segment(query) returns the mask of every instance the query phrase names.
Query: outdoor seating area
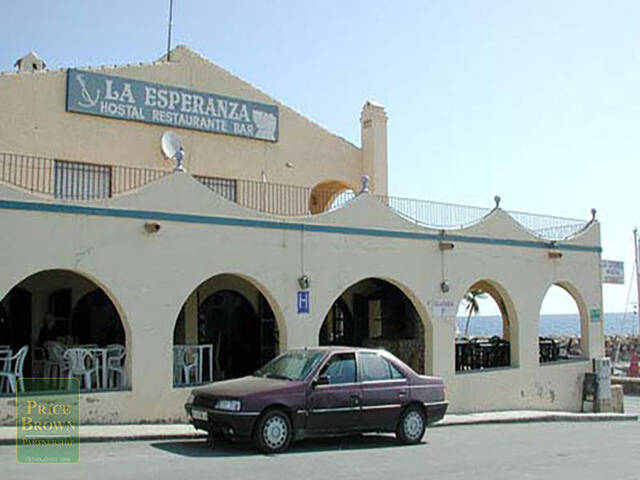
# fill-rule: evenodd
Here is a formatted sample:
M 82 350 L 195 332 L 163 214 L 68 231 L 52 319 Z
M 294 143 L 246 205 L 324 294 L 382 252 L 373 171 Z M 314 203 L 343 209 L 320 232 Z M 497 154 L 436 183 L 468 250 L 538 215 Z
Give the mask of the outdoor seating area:
M 23 377 L 24 364 L 28 353 L 29 347 L 25 345 L 14 354 L 10 346 L 6 345 L 0 345 L 0 393 L 6 392 L 13 393 L 24 390 Z
M 552 338 L 544 337 L 539 337 L 539 359 L 540 363 L 546 363 L 556 361 L 560 358 L 560 347 L 558 343 Z
M 511 359 L 509 342 L 497 336 L 488 339 L 479 337 L 468 339 L 457 339 L 455 347 L 455 366 L 456 372 L 505 367 L 510 366 Z
M 70 384 L 68 379 L 73 378 L 78 379 L 80 391 L 107 390 L 114 390 L 121 389 L 127 386 L 127 377 L 124 363 L 127 351 L 123 345 L 117 344 L 100 347 L 96 344 L 79 345 L 67 344 L 56 341 L 48 341 L 41 347 L 34 347 L 32 351 L 31 378 L 41 378 L 46 386 L 53 388 L 69 388 Z M 26 345 L 14 353 L 9 345 L 0 346 L 0 394 L 14 394 L 19 391 L 24 391 L 25 363 L 30 347 Z
M 193 345 L 174 345 L 173 349 L 174 381 L 174 387 L 186 387 L 199 384 L 208 383 L 213 381 L 213 344 L 195 344 Z

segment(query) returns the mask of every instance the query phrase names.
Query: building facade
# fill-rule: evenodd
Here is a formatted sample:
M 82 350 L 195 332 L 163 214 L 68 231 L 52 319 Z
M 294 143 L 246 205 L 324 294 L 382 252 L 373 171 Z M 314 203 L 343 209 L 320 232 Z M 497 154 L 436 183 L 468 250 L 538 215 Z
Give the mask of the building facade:
M 81 411 L 83 421 L 103 423 L 183 420 L 183 403 L 192 385 L 246 375 L 284 349 L 321 344 L 347 344 L 389 349 L 419 372 L 444 376 L 453 412 L 511 409 L 580 410 L 583 373 L 590 370 L 590 359 L 603 354 L 599 223 L 506 212 L 503 208 L 478 209 L 389 197 L 387 190 L 386 114 L 383 107 L 366 101 L 360 117 L 362 135 L 360 147 L 332 134 L 185 47 L 177 47 L 167 60 L 144 65 L 52 71 L 36 70 L 0 75 L 0 115 L 6 128 L 0 131 L 0 266 L 0 342 L 15 351 L 30 346 L 23 375 L 64 372 L 64 358 L 57 358 L 54 345 L 92 350 L 95 379 L 82 386 Z M 540 304 L 551 285 L 561 286 L 574 298 L 581 316 L 581 352 L 570 359 L 546 353 L 547 344 L 538 335 Z M 462 339 L 456 336 L 456 311 L 467 292 L 481 290 L 495 299 L 503 319 L 502 335 L 491 339 Z M 185 171 L 173 171 L 174 162 L 163 157 L 161 142 L 166 130 L 177 132 L 183 142 Z M 8 387 L 0 401 L 0 423 L 16 421 Z M 124 356 L 110 357 L 114 347 L 123 346 Z

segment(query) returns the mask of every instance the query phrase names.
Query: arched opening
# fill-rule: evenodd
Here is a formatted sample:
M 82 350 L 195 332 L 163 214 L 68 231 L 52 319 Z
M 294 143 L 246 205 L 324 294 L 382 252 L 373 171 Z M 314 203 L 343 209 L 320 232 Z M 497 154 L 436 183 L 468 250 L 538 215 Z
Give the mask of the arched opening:
M 469 288 L 460 302 L 458 309 L 456 328 L 455 351 L 455 366 L 456 372 L 508 367 L 513 365 L 512 360 L 514 356 L 511 339 L 517 338 L 515 331 L 516 326 L 514 310 L 504 290 L 494 282 L 486 280 L 482 280 L 475 283 Z
M 269 302 L 259 289 L 251 282 L 239 276 L 227 274 L 222 274 L 211 278 L 200 284 L 186 300 L 177 318 L 173 336 L 173 382 L 175 387 L 190 386 L 249 375 L 274 357 L 279 353 L 279 331 L 274 312 Z
M 355 191 L 341 181 L 327 181 L 318 184 L 312 189 L 309 200 L 309 210 L 311 214 L 315 214 L 341 207 L 344 204 L 356 196 Z
M 561 360 L 582 359 L 587 356 L 582 340 L 586 336 L 582 334 L 586 326 L 586 310 L 577 299 L 577 294 L 569 285 L 562 283 L 550 285 L 547 290 L 540 309 L 539 324 L 539 363 L 547 363 Z
M 319 345 L 343 345 L 385 349 L 397 356 L 419 373 L 425 373 L 425 338 L 423 322 L 411 300 L 397 287 L 387 281 L 376 278 L 370 278 L 361 281 L 348 288 L 332 305 L 325 318 L 319 333 Z
M 30 276 L 13 287 L 0 302 L 0 355 L 5 371 L 18 372 L 24 378 L 52 378 L 37 384 L 44 388 L 63 386 L 64 382 L 53 378 L 78 377 L 80 389 L 86 391 L 127 389 L 130 385 L 130 368 L 126 361 L 128 352 L 125 327 L 120 313 L 105 291 L 95 282 L 80 274 L 65 270 L 46 270 Z M 0 378 L 0 392 L 12 395 L 15 388 L 5 375 Z

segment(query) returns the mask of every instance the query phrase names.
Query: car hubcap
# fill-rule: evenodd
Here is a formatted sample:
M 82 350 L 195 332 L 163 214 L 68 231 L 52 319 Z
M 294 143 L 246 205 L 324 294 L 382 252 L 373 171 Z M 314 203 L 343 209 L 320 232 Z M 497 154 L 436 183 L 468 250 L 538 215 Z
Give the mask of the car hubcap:
M 266 444 L 272 449 L 277 449 L 283 446 L 286 441 L 288 433 L 288 428 L 284 418 L 277 416 L 275 416 L 268 419 L 263 428 L 263 437 Z
M 419 413 L 415 411 L 410 411 L 405 417 L 404 423 L 404 427 L 405 435 L 411 440 L 415 440 L 419 438 L 422 432 L 423 426 L 423 421 L 422 417 Z

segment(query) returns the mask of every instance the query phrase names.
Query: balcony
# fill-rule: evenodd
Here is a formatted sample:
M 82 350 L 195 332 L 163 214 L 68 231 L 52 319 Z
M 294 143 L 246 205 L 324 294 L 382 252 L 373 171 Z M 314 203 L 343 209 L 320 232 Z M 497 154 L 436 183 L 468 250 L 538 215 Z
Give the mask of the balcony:
M 173 172 L 169 170 L 115 165 L 101 165 L 9 153 L 0 153 L 0 181 L 28 192 L 66 201 L 80 202 L 107 199 L 140 188 Z M 343 206 L 358 194 L 350 190 L 297 186 L 242 179 L 233 179 L 194 175 L 196 179 L 215 193 L 246 208 L 278 216 L 302 217 L 334 210 Z M 487 208 L 390 196 L 374 195 L 378 200 L 412 223 L 429 228 L 442 229 L 459 229 L 476 223 L 493 209 Z M 534 235 L 547 240 L 563 240 L 576 234 L 588 224 L 589 220 L 575 219 L 513 211 L 507 211 L 515 221 Z

